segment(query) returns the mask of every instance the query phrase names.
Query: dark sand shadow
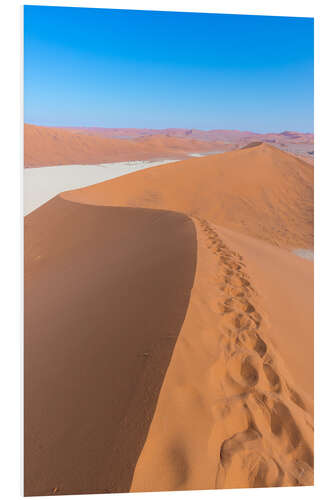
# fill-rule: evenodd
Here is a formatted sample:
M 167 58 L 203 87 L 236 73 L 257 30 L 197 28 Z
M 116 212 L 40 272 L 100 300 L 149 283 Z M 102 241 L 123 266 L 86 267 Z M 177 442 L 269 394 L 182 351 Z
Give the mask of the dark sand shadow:
M 158 210 L 81 205 L 56 197 L 25 218 L 25 351 L 24 355 L 25 473 L 25 495 L 69 494 L 128 491 L 136 463 L 146 438 L 166 371 L 187 310 L 196 267 L 196 230 L 190 218 L 177 212 Z

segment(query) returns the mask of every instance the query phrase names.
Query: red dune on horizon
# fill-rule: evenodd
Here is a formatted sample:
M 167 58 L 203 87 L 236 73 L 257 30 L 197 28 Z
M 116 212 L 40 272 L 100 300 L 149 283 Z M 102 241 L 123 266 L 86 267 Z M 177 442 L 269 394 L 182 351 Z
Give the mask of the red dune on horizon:
M 251 131 L 221 129 L 203 130 L 197 129 L 175 128 L 156 129 L 142 128 L 116 128 L 94 127 L 62 127 L 65 129 L 79 132 L 83 134 L 91 135 L 95 135 L 113 138 L 132 138 L 149 136 L 154 135 L 164 135 L 174 137 L 190 138 L 207 141 L 238 142 L 244 143 L 253 140 L 267 141 L 271 140 L 277 143 L 286 140 L 294 142 L 313 143 L 314 138 L 314 134 L 294 131 L 273 132 L 265 133 L 259 133 Z

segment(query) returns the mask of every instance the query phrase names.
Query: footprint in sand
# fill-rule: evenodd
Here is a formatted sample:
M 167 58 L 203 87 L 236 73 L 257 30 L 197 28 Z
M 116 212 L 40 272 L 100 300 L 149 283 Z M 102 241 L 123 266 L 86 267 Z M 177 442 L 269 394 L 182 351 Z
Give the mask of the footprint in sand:
M 236 383 L 242 387 L 247 388 L 252 388 L 258 383 L 259 379 L 259 372 L 257 367 L 258 361 L 254 355 L 249 352 L 241 350 L 236 351 L 230 358 L 227 363 L 227 372 L 230 378 Z
M 268 346 L 259 333 L 263 319 L 256 309 L 250 298 L 257 294 L 251 285 L 250 279 L 246 273 L 243 257 L 227 248 L 214 230 L 206 222 L 203 226 L 209 240 L 209 246 L 217 256 L 225 277 L 219 287 L 225 299 L 217 305 L 221 314 L 221 327 L 224 333 L 220 343 L 223 360 L 223 379 L 218 387 L 222 387 L 224 396 L 220 405 L 222 410 L 217 413 L 221 418 L 225 418 L 226 407 L 231 416 L 237 404 L 247 411 L 248 417 L 247 430 L 242 429 L 223 441 L 221 446 L 216 484 L 217 488 L 256 487 L 269 487 L 313 484 L 313 454 L 302 434 L 298 419 L 302 413 L 294 415 L 288 405 L 288 400 L 305 411 L 305 404 L 299 394 L 282 379 L 275 366 L 273 351 L 268 351 Z M 305 418 L 303 423 L 312 426 Z
M 299 445 L 301 438 L 301 434 L 297 425 L 290 411 L 286 405 L 279 401 L 275 401 L 271 410 L 271 431 L 275 436 L 280 438 L 280 444 L 283 444 L 286 453 L 288 453 L 294 449 Z
M 301 409 L 306 410 L 306 408 L 305 404 L 302 399 L 297 392 L 293 389 L 287 384 L 286 383 L 287 391 L 288 389 L 290 399 L 298 406 L 299 406 Z
M 284 473 L 281 467 L 275 459 L 264 452 L 262 448 L 262 437 L 259 431 L 250 425 L 247 430 L 236 434 L 223 442 L 220 451 L 220 468 L 217 479 L 217 487 L 222 488 L 236 488 L 242 485 L 248 487 L 274 487 L 281 486 L 283 482 Z M 237 474 L 234 473 L 237 469 Z
M 244 331 L 240 334 L 238 338 L 240 343 L 245 347 L 252 349 L 262 358 L 263 358 L 267 351 L 267 345 L 262 339 L 258 333 L 253 329 L 249 329 L 251 330 Z
M 272 390 L 276 392 L 279 392 L 281 388 L 280 378 L 274 369 L 270 364 L 264 363 L 263 366 L 263 370 L 266 377 L 270 385 Z

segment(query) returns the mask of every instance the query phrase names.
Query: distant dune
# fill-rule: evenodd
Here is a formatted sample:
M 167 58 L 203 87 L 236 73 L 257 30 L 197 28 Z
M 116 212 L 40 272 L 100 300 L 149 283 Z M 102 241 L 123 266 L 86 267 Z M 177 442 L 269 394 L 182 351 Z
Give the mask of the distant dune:
M 154 167 L 92 186 L 63 193 L 25 217 L 25 402 L 26 494 L 180 490 L 313 485 L 313 263 L 294 254 L 290 249 L 313 249 L 313 166 L 266 143 L 243 149 Z M 164 142 L 160 134 L 155 140 Z
M 74 130 L 63 128 L 42 127 L 24 124 L 24 167 L 32 167 L 75 164 L 86 164 L 107 163 L 132 160 L 143 160 L 161 158 L 184 157 L 193 152 L 223 151 L 231 148 L 221 142 L 210 142 L 189 138 L 171 137 L 164 135 L 158 135 L 128 139 L 113 138 L 103 134 L 84 133 L 80 130 Z
M 270 142 L 276 142 L 313 143 L 314 136 L 310 133 L 306 133 L 286 131 L 279 133 L 270 133 L 262 134 L 248 131 L 230 130 L 203 130 L 178 128 L 156 129 L 120 128 L 79 127 L 67 128 L 88 135 L 95 135 L 113 138 L 132 138 L 149 136 L 154 135 L 166 135 L 172 137 L 192 138 L 193 139 L 208 141 L 218 141 L 236 143 L 244 143 L 255 140 Z
M 306 158 L 308 162 L 313 163 L 313 134 L 307 134 L 295 132 L 284 132 L 277 134 L 258 134 L 251 132 L 244 132 L 233 130 L 212 130 L 206 131 L 191 129 L 127 129 L 71 127 L 43 127 L 24 124 L 24 167 L 32 167 L 58 165 L 107 163 L 121 161 L 155 159 L 159 158 L 186 157 L 189 153 L 218 152 L 229 151 L 245 145 L 251 142 L 265 142 L 270 143 L 282 149 Z

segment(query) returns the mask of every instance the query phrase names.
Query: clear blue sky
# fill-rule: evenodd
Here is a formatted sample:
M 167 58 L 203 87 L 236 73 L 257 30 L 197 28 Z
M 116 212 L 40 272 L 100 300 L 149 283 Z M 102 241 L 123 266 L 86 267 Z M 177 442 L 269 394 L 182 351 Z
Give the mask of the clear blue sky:
M 153 128 L 178 127 L 208 129 L 236 129 L 260 132 L 290 130 L 313 132 L 313 19 L 211 14 L 200 14 L 52 7 L 24 6 L 24 118 L 27 123 L 61 126 L 141 127 Z

